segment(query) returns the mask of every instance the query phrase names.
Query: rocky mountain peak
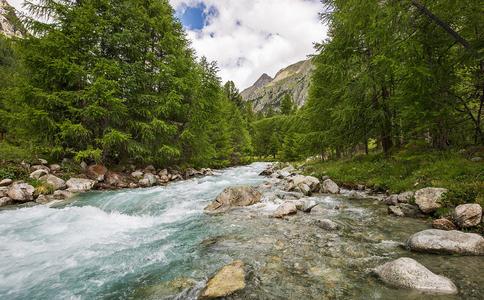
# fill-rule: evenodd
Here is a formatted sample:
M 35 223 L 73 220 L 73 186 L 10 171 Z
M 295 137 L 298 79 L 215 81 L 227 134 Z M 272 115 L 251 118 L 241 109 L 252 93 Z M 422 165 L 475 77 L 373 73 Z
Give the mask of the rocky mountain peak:
M 244 101 L 251 102 L 255 112 L 267 111 L 271 108 L 276 111 L 279 110 L 282 99 L 285 94 L 290 94 L 293 98 L 293 100 L 298 107 L 300 107 L 304 105 L 307 99 L 311 74 L 313 67 L 311 59 L 298 62 L 280 70 L 273 79 L 265 73 L 250 87 L 243 91 L 241 94 Z

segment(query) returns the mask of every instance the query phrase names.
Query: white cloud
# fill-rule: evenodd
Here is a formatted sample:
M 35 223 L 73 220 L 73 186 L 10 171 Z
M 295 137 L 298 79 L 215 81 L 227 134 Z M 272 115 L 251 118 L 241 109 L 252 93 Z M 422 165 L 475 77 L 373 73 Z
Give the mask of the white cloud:
M 326 36 L 326 30 L 319 20 L 319 13 L 322 9 L 322 4 L 317 0 L 203 0 L 207 8 L 216 7 L 218 14 L 209 18 L 207 26 L 200 31 L 188 31 L 188 36 L 193 41 L 193 46 L 199 55 L 218 62 L 223 80 L 233 80 L 242 89 L 248 87 L 264 73 L 274 76 L 276 72 L 282 68 L 305 58 L 310 54 L 314 53 L 313 43 L 322 41 Z M 189 6 L 202 1 L 202 0 L 169 0 L 175 8 L 185 5 Z
M 192 41 L 192 46 L 199 56 L 205 56 L 210 60 L 216 60 L 221 70 L 220 74 L 223 80 L 233 80 L 241 90 L 248 87 L 264 73 L 274 76 L 277 71 L 284 67 L 303 59 L 308 55 L 314 53 L 313 43 L 322 41 L 326 36 L 326 30 L 319 20 L 319 13 L 322 9 L 322 5 L 319 0 L 170 0 L 173 7 L 180 9 L 187 6 L 194 6 L 202 1 L 209 10 L 211 6 L 219 12 L 209 17 L 208 25 L 200 31 L 188 31 L 188 36 Z M 7 0 L 19 9 L 23 0 Z

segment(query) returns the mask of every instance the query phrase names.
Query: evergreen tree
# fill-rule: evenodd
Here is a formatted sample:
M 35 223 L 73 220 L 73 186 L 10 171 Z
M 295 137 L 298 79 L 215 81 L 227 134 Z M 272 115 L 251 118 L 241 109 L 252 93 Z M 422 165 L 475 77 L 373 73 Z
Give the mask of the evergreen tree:
M 295 109 L 295 106 L 291 95 L 287 93 L 283 96 L 283 98 L 281 102 L 281 113 L 284 115 L 289 115 L 293 113 Z

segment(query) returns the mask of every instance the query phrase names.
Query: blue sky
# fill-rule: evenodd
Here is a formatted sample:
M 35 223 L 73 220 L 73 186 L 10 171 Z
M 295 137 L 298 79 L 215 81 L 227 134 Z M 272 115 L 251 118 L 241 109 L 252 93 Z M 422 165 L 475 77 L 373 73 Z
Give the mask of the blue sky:
M 205 25 L 207 18 L 207 14 L 205 13 L 206 7 L 204 3 L 200 3 L 195 6 L 191 7 L 182 7 L 177 10 L 177 16 L 182 22 L 185 27 L 190 30 L 202 30 Z

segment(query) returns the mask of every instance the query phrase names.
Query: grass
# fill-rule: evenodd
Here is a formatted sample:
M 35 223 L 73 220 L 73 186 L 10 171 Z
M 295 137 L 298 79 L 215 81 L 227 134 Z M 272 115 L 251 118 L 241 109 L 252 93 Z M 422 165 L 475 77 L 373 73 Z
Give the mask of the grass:
M 426 149 L 405 149 L 388 157 L 378 154 L 363 155 L 351 159 L 325 162 L 309 162 L 304 165 L 305 172 L 320 178 L 328 176 L 341 185 L 349 187 L 354 187 L 358 185 L 364 185 L 379 191 L 387 191 L 391 193 L 398 193 L 411 190 L 416 190 L 426 187 L 441 187 L 449 189 L 446 201 L 449 206 L 454 206 L 463 203 L 470 203 L 477 202 L 484 206 L 484 162 L 473 162 L 466 156 L 453 151 L 433 151 Z

